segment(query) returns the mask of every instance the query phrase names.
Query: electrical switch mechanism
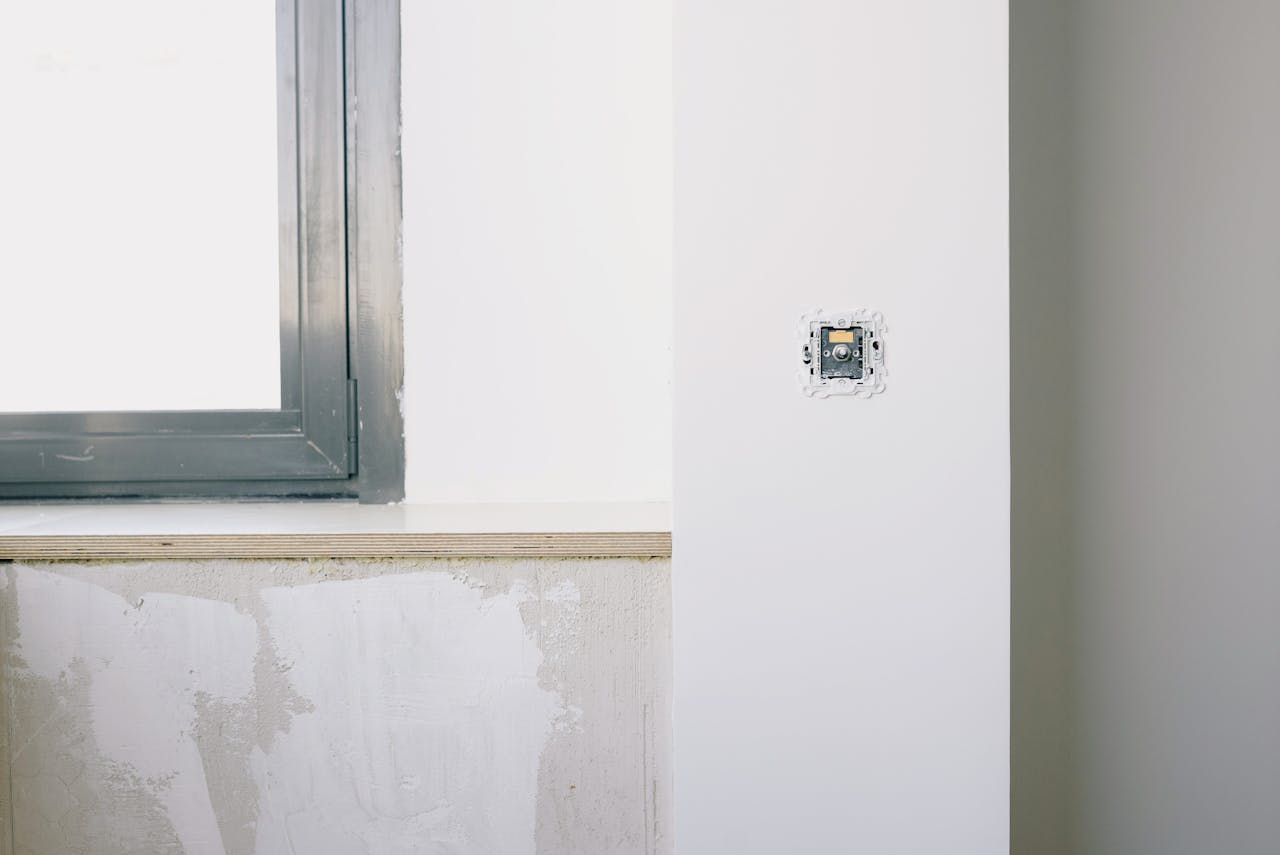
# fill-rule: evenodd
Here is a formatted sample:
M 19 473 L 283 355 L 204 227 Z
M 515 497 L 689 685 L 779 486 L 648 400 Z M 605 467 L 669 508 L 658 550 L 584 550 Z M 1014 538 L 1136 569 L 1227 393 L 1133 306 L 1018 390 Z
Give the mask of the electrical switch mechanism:
M 817 310 L 802 317 L 801 378 L 803 390 L 808 396 L 825 397 L 838 395 L 869 397 L 884 391 L 886 379 L 884 333 L 886 329 L 881 313 L 862 310 L 833 313 Z

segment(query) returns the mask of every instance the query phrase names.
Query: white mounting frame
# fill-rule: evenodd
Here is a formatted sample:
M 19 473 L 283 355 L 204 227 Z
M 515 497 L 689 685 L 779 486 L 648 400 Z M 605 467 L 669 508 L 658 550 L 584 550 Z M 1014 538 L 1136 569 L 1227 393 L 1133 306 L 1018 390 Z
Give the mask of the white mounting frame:
M 887 330 L 882 313 L 863 309 L 841 312 L 827 312 L 817 309 L 801 316 L 799 359 L 802 391 L 810 397 L 824 398 L 834 396 L 846 396 L 868 398 L 884 391 L 887 372 L 885 365 L 885 334 Z M 861 379 L 845 378 L 822 378 L 818 351 L 821 345 L 821 330 L 824 326 L 842 329 L 861 327 L 864 331 L 864 374 Z

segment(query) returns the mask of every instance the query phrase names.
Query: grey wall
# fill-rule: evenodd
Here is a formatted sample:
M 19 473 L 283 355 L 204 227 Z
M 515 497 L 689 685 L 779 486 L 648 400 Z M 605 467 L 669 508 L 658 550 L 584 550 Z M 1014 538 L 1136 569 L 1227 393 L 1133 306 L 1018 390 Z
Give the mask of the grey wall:
M 1068 855 L 1073 852 L 1070 721 L 1070 472 L 1074 377 L 1071 276 L 1070 157 L 1068 16 L 1064 0 L 1019 0 L 1011 4 L 1011 415 L 1012 629 L 1011 686 L 1011 840 L 1013 852 L 1028 855 Z
M 1015 4 L 1014 127 L 1015 681 L 1015 853 L 1074 852 L 1084 855 L 1260 855 L 1275 852 L 1280 838 L 1280 613 L 1280 346 L 1280 131 L 1280 4 L 1255 0 L 1081 0 L 1050 5 L 1026 0 Z M 1065 140 L 1071 193 L 1054 184 Z M 1067 68 L 1067 91 L 1055 110 L 1035 101 L 1061 95 L 1060 68 Z M 1064 686 L 1072 689 L 1068 718 L 1054 708 Z M 1068 329 L 1067 373 L 1054 366 Z M 1070 270 L 1066 291 L 1053 294 L 1062 263 Z M 1042 197 L 1062 198 L 1071 221 Z M 1056 847 L 1050 833 L 1054 827 L 1072 830 Z M 1069 644 L 1071 667 L 1063 668 L 1062 644 Z M 1052 397 L 1060 385 L 1070 406 Z
M 1249 855 L 1276 852 L 1280 835 L 1280 334 L 1280 5 L 1268 0 L 1079 0 L 1074 25 L 1077 316 L 1075 606 L 1081 852 L 1090 855 Z
M 0 853 L 16 855 L 394 855 L 448 853 L 664 855 L 671 852 L 669 561 L 602 560 L 314 561 L 241 561 L 0 565 L 0 712 Z

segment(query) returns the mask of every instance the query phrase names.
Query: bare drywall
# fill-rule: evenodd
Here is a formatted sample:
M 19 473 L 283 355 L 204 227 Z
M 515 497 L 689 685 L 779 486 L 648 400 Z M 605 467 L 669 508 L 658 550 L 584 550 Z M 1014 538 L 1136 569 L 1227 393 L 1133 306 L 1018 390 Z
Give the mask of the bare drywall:
M 200 562 L 9 565 L 0 573 L 8 776 L 12 793 L 4 836 L 16 855 L 147 853 L 317 853 L 491 853 L 670 853 L 668 561 L 619 560 L 374 562 Z

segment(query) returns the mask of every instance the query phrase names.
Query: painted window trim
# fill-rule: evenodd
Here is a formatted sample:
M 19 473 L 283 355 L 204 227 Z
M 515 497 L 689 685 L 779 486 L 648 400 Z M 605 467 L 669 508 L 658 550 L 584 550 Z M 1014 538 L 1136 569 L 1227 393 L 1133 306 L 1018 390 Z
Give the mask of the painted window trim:
M 399 246 L 401 213 L 400 132 L 400 24 L 398 0 L 277 0 L 280 112 L 282 243 L 282 408 L 278 411 L 0 414 L 0 499 L 147 498 L 352 498 L 377 504 L 403 499 L 403 423 L 398 399 L 403 373 Z

